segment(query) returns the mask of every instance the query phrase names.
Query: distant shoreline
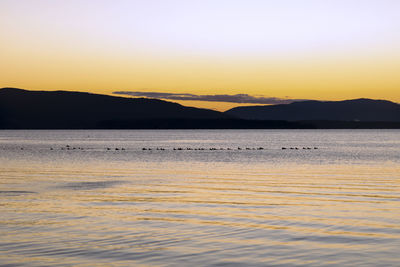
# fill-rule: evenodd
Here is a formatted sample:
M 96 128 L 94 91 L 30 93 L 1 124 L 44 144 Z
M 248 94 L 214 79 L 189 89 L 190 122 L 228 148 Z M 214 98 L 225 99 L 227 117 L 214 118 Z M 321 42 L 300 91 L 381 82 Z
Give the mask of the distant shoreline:
M 100 122 L 94 127 L 86 127 L 81 125 L 76 127 L 52 127 L 49 125 L 45 125 L 26 127 L 11 126 L 7 127 L 1 127 L 0 130 L 87 130 L 105 130 L 132 129 L 155 130 L 180 129 L 184 130 L 206 129 L 262 129 L 400 129 L 400 122 L 369 122 L 339 121 L 296 121 L 270 120 L 266 121 L 262 120 L 219 119 L 152 119 L 148 120 L 113 120 Z
M 139 98 L 127 98 L 79 92 L 61 91 L 32 91 L 15 88 L 2 88 L 0 92 L 0 129 L 400 129 L 400 104 L 384 100 L 359 99 L 340 101 L 307 101 L 276 105 L 243 107 L 237 107 L 226 112 L 222 112 L 185 106 L 172 102 L 157 99 Z

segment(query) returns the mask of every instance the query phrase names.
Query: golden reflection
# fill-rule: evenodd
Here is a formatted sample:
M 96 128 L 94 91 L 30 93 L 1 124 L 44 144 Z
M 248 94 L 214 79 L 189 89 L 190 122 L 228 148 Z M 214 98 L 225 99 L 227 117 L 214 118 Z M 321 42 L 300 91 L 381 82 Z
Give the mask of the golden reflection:
M 86 253 L 98 256 L 104 253 L 118 265 L 124 265 L 123 256 L 138 264 L 142 264 L 140 257 L 150 257 L 155 254 L 169 257 L 170 253 L 185 255 L 215 251 L 245 247 L 252 251 L 279 251 L 283 248 L 294 253 L 313 250 L 328 253 L 334 253 L 369 251 L 389 241 L 394 243 L 400 239 L 398 192 L 400 187 L 399 176 L 400 166 L 391 163 L 366 165 L 277 163 L 262 161 L 249 163 L 245 162 L 180 161 L 148 162 L 133 160 L 94 161 L 89 164 L 84 161 L 58 161 L 56 167 L 52 161 L 42 161 L 39 169 L 35 160 L 22 163 L 18 159 L 10 160 L 0 166 L 0 206 L 2 217 L 0 221 L 0 233 L 7 242 L 31 245 L 12 248 L 14 254 L 7 259 L 16 262 L 46 262 L 51 265 L 55 262 L 53 256 L 69 256 L 65 262 L 85 266 L 85 262 L 79 261 L 79 255 Z M 299 257 L 287 262 L 305 265 L 306 261 Z M 269 257 L 283 264 L 287 259 L 277 256 Z M 389 251 L 394 250 L 390 242 L 384 248 Z M 103 258 L 99 258 L 99 266 L 108 262 Z M 18 254 L 23 255 L 23 260 L 12 256 Z M 0 254 L 0 261 L 7 257 Z

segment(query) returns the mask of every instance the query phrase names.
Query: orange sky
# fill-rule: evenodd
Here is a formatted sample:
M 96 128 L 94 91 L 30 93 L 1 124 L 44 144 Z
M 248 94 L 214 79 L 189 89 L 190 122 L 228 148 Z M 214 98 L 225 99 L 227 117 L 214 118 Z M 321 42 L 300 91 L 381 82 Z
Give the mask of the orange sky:
M 68 90 L 110 94 L 115 91 L 142 91 L 201 94 L 245 94 L 279 98 L 337 100 L 365 97 L 400 102 L 400 22 L 397 17 L 400 6 L 399 1 L 341 1 L 302 1 L 302 6 L 295 1 L 236 1 L 184 1 L 170 0 L 128 1 L 78 0 L 64 1 L 20 1 L 2 0 L 0 6 L 0 87 L 15 87 L 37 90 Z M 179 101 L 183 104 L 223 110 L 239 105 L 234 103 Z

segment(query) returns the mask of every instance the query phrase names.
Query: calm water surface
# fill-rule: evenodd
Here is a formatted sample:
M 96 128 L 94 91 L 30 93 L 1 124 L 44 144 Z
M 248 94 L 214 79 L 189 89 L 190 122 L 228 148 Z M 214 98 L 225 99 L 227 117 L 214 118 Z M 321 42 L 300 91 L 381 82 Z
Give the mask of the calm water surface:
M 0 266 L 237 266 L 400 266 L 400 130 L 250 130 L 172 131 L 0 131 Z

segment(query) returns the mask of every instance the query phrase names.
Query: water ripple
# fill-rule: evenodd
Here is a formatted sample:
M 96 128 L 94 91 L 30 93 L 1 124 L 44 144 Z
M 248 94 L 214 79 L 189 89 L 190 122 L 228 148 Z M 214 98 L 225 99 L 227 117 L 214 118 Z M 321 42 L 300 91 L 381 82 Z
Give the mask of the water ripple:
M 82 131 L 0 132 L 1 149 L 0 158 L 0 265 L 5 266 L 298 266 L 398 266 L 400 241 L 400 198 L 399 131 L 289 131 L 207 131 L 200 133 L 193 131 Z M 175 147 L 181 140 L 189 147 L 208 145 L 214 147 L 266 147 L 264 151 L 229 152 L 217 151 L 175 153 L 171 151 L 141 151 L 139 147 Z M 278 148 L 285 146 L 308 145 L 311 140 L 321 148 L 313 153 L 284 153 Z M 68 145 L 88 148 L 82 152 L 49 149 Z M 125 147 L 126 151 L 106 151 L 107 147 Z M 15 147 L 25 146 L 23 152 Z

